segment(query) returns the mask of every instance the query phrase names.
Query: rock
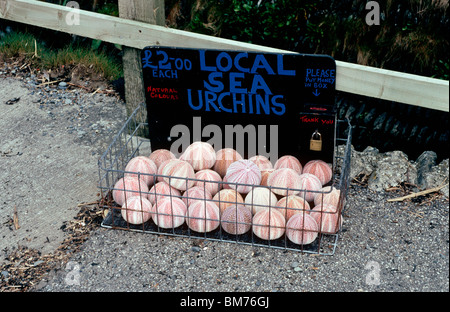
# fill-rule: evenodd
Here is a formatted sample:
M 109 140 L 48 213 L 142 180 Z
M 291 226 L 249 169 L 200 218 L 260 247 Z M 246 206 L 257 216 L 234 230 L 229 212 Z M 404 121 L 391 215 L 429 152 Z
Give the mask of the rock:
M 381 131 L 381 130 L 383 126 L 384 122 L 386 119 L 388 115 L 387 112 L 385 112 L 383 113 L 375 119 L 373 126 L 373 130 Z
M 372 108 L 367 114 L 364 118 L 364 123 L 366 124 L 370 124 L 371 121 L 375 118 L 376 110 L 375 108 Z
M 299 262 L 295 262 L 297 261 L 291 263 L 291 267 L 294 268 L 299 266 Z
M 417 184 L 421 187 L 426 187 L 425 175 L 430 172 L 431 172 L 432 168 L 436 165 L 437 155 L 434 151 L 425 151 L 418 157 L 415 163 L 416 163 L 417 173 Z
M 403 182 L 407 182 L 411 184 L 416 184 L 417 180 L 417 170 L 414 164 L 410 162 L 407 155 L 401 151 L 393 151 L 384 153 L 377 163 L 376 168 L 373 173 L 369 176 L 368 183 L 368 188 L 375 191 L 381 192 L 390 187 L 399 185 Z
M 352 149 L 352 155 L 350 173 L 350 178 L 356 177 L 362 174 L 367 175 L 365 176 L 370 176 L 376 168 L 378 159 L 380 157 L 379 150 L 374 147 L 368 146 L 364 151 L 360 152 L 354 151 Z
M 424 174 L 423 181 L 423 188 L 426 189 L 437 187 L 449 182 L 449 159 L 444 159 L 439 165 L 432 167 L 430 171 Z M 440 193 L 444 195 L 448 198 L 449 196 L 449 187 L 448 185 L 440 190 Z
M 58 88 L 61 89 L 66 89 L 67 87 L 67 83 L 65 82 L 61 82 L 58 84 Z
M 78 138 L 79 138 L 83 137 L 86 133 L 86 131 L 82 130 L 77 130 L 77 132 Z
M 201 248 L 197 246 L 194 246 L 190 249 L 194 252 L 200 252 L 201 250 Z
M 423 190 L 441 186 L 448 182 L 449 176 L 449 159 L 445 159 L 438 165 L 436 165 L 437 155 L 434 151 L 425 151 L 418 157 L 416 161 L 410 161 L 405 153 L 401 151 L 393 151 L 384 153 L 380 153 L 378 149 L 370 146 L 361 152 L 357 151 L 351 146 L 350 180 L 357 178 L 361 175 L 368 175 L 368 188 L 374 191 L 381 192 L 390 187 L 393 187 L 405 182 L 418 186 Z M 336 150 L 336 154 L 340 156 L 344 156 L 345 146 L 340 144 Z M 449 185 L 441 189 L 440 193 L 449 198 Z M 342 167 L 342 160 L 338 159 L 336 163 L 337 170 L 340 171 Z

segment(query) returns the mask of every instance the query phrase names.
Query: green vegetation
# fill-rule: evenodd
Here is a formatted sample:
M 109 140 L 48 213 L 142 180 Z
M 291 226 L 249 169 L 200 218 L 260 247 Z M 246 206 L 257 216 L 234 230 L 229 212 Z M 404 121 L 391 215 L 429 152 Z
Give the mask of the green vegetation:
M 450 67 L 449 63 L 450 64 L 448 60 L 446 61 L 439 60 L 439 62 L 436 66 L 435 64 L 435 70 L 436 74 L 432 76 L 434 77 L 442 79 L 449 80 Z
M 275 1 L 239 0 L 222 1 L 218 0 L 174 0 L 166 1 L 168 26 L 172 27 L 231 39 L 246 42 L 292 50 L 296 50 L 299 45 L 307 41 L 310 47 L 317 46 L 323 38 L 323 32 L 318 21 L 309 20 L 309 16 L 316 10 L 316 0 L 279 0 Z
M 120 62 L 103 51 L 99 49 L 88 48 L 79 44 L 70 44 L 58 49 L 47 48 L 43 43 L 30 33 L 12 32 L 2 37 L 0 43 L 0 59 L 20 58 L 24 62 L 30 63 L 36 68 L 49 70 L 58 68 L 63 66 L 82 65 L 91 69 L 95 73 L 110 81 L 117 79 L 123 75 Z
M 15 56 L 22 55 L 28 57 L 33 57 L 35 53 L 35 43 L 33 35 L 29 34 L 21 33 L 10 33 L 1 38 L 0 45 L 0 55 L 4 58 L 10 58 Z M 42 53 L 42 49 L 40 46 L 36 52 L 38 54 Z
M 55 51 L 49 51 L 42 56 L 41 63 L 44 68 L 56 68 L 62 65 L 84 64 L 85 66 L 93 68 L 95 72 L 96 72 L 109 80 L 114 80 L 118 78 L 122 75 L 121 66 L 113 61 L 104 53 L 96 51 L 91 51 L 84 48 L 70 45 L 62 49 Z
M 222 34 L 230 34 L 233 39 L 237 40 L 278 47 L 291 50 L 295 50 L 300 42 L 299 35 L 307 35 L 310 46 L 318 45 L 323 37 L 323 33 L 319 26 L 312 21 L 308 21 L 308 15 L 313 11 L 315 6 L 314 1 L 294 0 L 263 1 L 259 4 L 257 1 L 247 0 L 241 1 L 237 0 L 232 0 L 230 5 L 224 8 L 222 30 Z
M 338 60 L 444 79 L 448 79 L 448 56 L 449 46 L 448 35 L 450 31 L 449 1 L 439 0 L 434 1 L 400 0 L 379 1 L 381 24 L 369 26 L 365 22 L 367 0 L 339 0 L 333 1 L 303 0 L 166 0 L 167 26 L 192 31 L 304 53 L 317 53 L 330 55 Z

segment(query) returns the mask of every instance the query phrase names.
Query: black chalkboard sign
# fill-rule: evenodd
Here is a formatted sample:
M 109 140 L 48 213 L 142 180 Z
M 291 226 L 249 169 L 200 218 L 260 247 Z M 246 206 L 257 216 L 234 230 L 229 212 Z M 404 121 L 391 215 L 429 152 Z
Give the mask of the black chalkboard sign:
M 197 49 L 184 49 L 164 47 L 148 47 L 142 50 L 142 65 L 147 105 L 149 127 L 152 149 L 164 148 L 169 149 L 178 154 L 190 143 L 201 140 L 209 142 L 218 150 L 224 147 L 234 147 L 246 158 L 259 154 L 266 155 L 274 162 L 283 155 L 293 155 L 299 158 L 303 163 L 310 159 L 319 158 L 328 162 L 333 162 L 333 156 L 335 128 L 335 95 L 336 67 L 334 59 L 325 55 L 285 54 Z M 319 150 L 311 149 L 311 139 L 314 133 L 320 133 L 321 146 Z

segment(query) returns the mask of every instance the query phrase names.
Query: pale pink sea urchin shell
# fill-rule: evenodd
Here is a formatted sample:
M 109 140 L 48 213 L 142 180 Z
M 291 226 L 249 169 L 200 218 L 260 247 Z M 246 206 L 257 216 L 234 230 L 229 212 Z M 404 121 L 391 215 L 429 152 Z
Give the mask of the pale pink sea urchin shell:
M 235 162 L 230 165 L 225 176 L 224 181 L 228 182 L 228 186 L 233 189 L 237 190 L 240 194 L 247 194 L 252 189 L 252 185 L 259 185 L 261 181 L 261 174 L 260 170 L 257 165 L 253 162 L 247 159 L 243 159 Z
M 149 155 L 149 157 L 156 165 L 158 169 L 162 163 L 167 160 L 172 159 L 176 159 L 176 157 L 170 150 L 164 149 L 158 149 L 154 151 Z
M 319 178 L 312 174 L 306 173 L 304 173 L 300 175 L 300 186 L 299 188 L 303 190 L 298 195 L 306 199 L 305 200 L 309 202 L 313 202 L 315 197 L 321 189 L 322 185 L 319 179 Z
M 167 176 L 162 179 L 173 187 L 181 191 L 183 191 L 193 186 L 195 182 L 194 183 L 195 174 L 194 170 L 190 163 L 179 159 L 172 159 L 174 160 L 169 160 L 167 164 L 165 164 L 162 170 L 162 175 Z
M 241 155 L 235 150 L 231 148 L 224 148 L 216 152 L 216 161 L 213 167 L 214 172 L 215 171 L 223 178 L 226 174 L 228 167 L 235 161 L 243 159 Z
M 219 227 L 220 223 L 220 214 L 218 206 L 214 202 L 197 200 L 192 203 L 188 208 L 187 213 L 187 219 L 186 221 L 189 228 L 194 231 L 201 233 L 210 232 L 214 230 Z
M 177 197 L 181 196 L 181 192 L 178 190 L 170 186 L 167 182 L 161 181 L 162 182 L 158 182 L 154 185 L 152 187 L 149 192 L 148 198 L 150 202 L 151 202 L 153 206 L 156 202 L 161 200 L 165 198 L 173 197 Z
M 128 198 L 135 196 L 141 196 L 147 198 L 148 196 L 149 189 L 146 183 L 141 179 L 136 177 L 128 176 L 129 177 L 124 177 L 118 180 L 115 184 L 112 193 L 114 201 L 120 206 L 122 206 Z
M 221 224 L 224 231 L 230 234 L 239 235 L 248 232 L 251 228 L 252 217 L 252 213 L 250 209 L 243 205 L 231 205 L 226 208 L 223 213 L 221 217 Z
M 197 171 L 204 169 L 209 169 L 213 167 L 216 161 L 216 153 L 212 145 L 206 142 L 196 141 L 187 147 L 183 154 L 178 159 L 186 161 L 191 164 L 194 170 Z
M 139 177 L 141 179 L 149 186 L 153 185 L 155 179 L 155 175 L 157 172 L 157 167 L 155 163 L 148 157 L 144 156 L 136 156 L 129 161 L 126 166 L 124 171 L 126 171 L 124 175 L 125 176 Z
M 195 185 L 206 189 L 213 197 L 222 187 L 222 179 L 218 173 L 210 169 L 205 169 L 198 171 L 195 175 L 195 179 L 200 181 L 195 181 Z
M 209 191 L 200 186 L 194 186 L 183 192 L 182 199 L 185 204 L 189 207 L 194 201 L 201 200 L 203 201 L 212 199 L 212 196 Z
M 262 155 L 256 155 L 250 158 L 249 159 L 249 160 L 254 162 L 258 167 L 261 171 L 266 170 L 273 169 L 273 165 L 271 162 L 266 156 Z
M 309 173 L 314 175 L 318 177 L 321 182 L 322 185 L 324 185 L 331 181 L 332 175 L 332 170 L 329 164 L 321 160 L 312 160 L 305 164 L 305 165 L 303 169 L 303 173 Z
M 185 218 L 187 210 L 186 204 L 179 198 L 171 197 L 173 198 L 167 198 L 167 197 L 157 202 L 153 207 L 152 205 L 152 219 L 156 225 L 162 228 L 168 229 L 172 228 L 176 228 L 180 226 L 185 222 Z
M 134 196 L 127 199 L 123 205 L 121 210 L 121 214 L 125 221 L 131 224 L 135 224 L 135 225 L 144 223 L 148 221 L 151 217 L 151 210 L 152 206 L 148 199 L 144 197 L 140 196 Z
M 322 233 L 333 234 L 337 232 L 340 228 L 342 226 L 343 220 L 342 216 L 340 215 L 335 206 L 327 204 L 320 204 L 316 206 L 311 210 L 311 215 L 316 221 Z
M 280 238 L 285 232 L 285 219 L 282 214 L 278 210 L 272 209 L 264 209 L 259 211 L 254 215 L 252 220 L 253 226 L 252 230 L 255 235 L 260 238 L 266 240 L 274 240 Z
M 295 157 L 291 155 L 285 155 L 280 158 L 275 162 L 274 169 L 287 168 L 289 168 L 294 170 L 299 174 L 303 173 L 302 172 L 302 166 L 299 160 Z
M 273 171 L 269 176 L 267 180 L 267 185 L 272 187 L 272 192 L 278 195 L 285 196 L 290 195 L 294 195 L 298 194 L 301 184 L 300 175 L 294 170 L 290 168 L 280 168 Z
M 319 230 L 317 223 L 314 218 L 307 214 L 294 214 L 289 220 L 286 225 L 286 235 L 290 241 L 296 244 L 303 245 L 311 244 L 317 238 Z
M 297 195 L 290 195 L 285 197 L 284 197 L 277 201 L 276 205 L 276 209 L 278 209 L 284 216 L 287 221 L 295 214 L 304 212 L 308 214 L 309 214 L 310 209 L 311 209 L 309 204 L 304 198 Z
M 277 202 L 277 197 L 269 188 L 260 186 L 253 189 L 246 195 L 245 200 L 245 206 L 251 209 L 252 213 L 255 214 L 260 210 L 267 209 L 271 207 L 275 207 Z

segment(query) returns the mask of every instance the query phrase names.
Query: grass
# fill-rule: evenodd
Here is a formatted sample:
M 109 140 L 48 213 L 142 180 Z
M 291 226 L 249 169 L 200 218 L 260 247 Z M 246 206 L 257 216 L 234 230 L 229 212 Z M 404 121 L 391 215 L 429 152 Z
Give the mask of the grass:
M 56 68 L 62 65 L 69 65 L 82 64 L 93 69 L 94 71 L 111 81 L 117 79 L 123 75 L 121 65 L 116 63 L 109 58 L 105 53 L 89 50 L 85 48 L 70 45 L 57 51 L 47 51 L 42 58 L 41 63 L 43 68 Z
M 9 58 L 21 55 L 29 56 L 33 55 L 35 50 L 34 42 L 34 38 L 31 34 L 15 33 L 10 33 L 1 38 L 0 45 L 0 54 L 5 58 Z
M 5 35 L 0 40 L 0 59 L 23 58 L 24 62 L 28 62 L 36 68 L 48 70 L 58 68 L 62 66 L 79 65 L 83 65 L 91 69 L 96 73 L 109 81 L 115 80 L 123 76 L 122 65 L 116 60 L 105 52 L 91 49 L 84 47 L 70 44 L 60 49 L 54 50 L 46 47 L 35 38 L 32 34 L 18 32 L 14 32 Z

